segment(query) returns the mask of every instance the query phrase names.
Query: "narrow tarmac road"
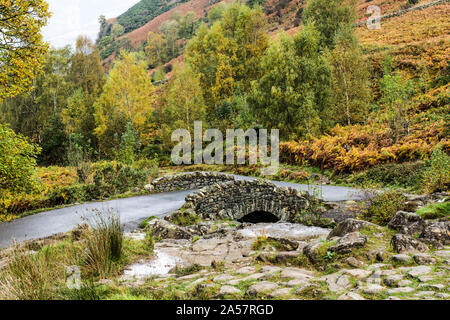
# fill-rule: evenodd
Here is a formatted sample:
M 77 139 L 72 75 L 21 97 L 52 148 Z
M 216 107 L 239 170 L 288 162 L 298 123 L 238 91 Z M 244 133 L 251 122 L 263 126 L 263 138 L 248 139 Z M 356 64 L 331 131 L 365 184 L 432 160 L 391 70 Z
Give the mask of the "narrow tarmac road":
M 111 210 L 120 214 L 121 221 L 126 231 L 130 231 L 136 229 L 143 220 L 151 216 L 156 216 L 163 217 L 177 210 L 184 204 L 186 195 L 194 192 L 197 190 L 190 190 L 157 194 L 99 202 L 94 202 L 43 212 L 6 223 L 0 223 L 0 248 L 4 248 L 15 242 L 19 243 L 23 241 L 48 237 L 59 233 L 66 232 L 71 230 L 84 221 L 91 221 L 97 211 Z M 333 186 L 324 186 L 320 188 L 322 194 L 322 198 L 327 201 L 334 201 L 357 200 L 362 198 L 362 193 L 356 189 Z M 305 191 L 312 193 L 312 188 L 306 185 L 284 182 L 270 181 L 279 186 L 283 186 Z M 237 180 L 254 180 L 254 178 L 239 176 L 235 176 Z

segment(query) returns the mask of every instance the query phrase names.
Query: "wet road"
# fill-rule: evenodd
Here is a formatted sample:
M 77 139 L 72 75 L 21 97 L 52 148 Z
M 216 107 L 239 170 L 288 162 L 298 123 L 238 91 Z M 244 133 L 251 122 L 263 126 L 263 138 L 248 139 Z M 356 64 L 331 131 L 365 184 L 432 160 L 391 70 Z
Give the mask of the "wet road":
M 84 221 L 91 221 L 92 219 L 99 210 L 111 210 L 120 213 L 121 221 L 124 225 L 126 231 L 134 230 L 142 221 L 150 216 L 158 216 L 162 217 L 180 208 L 184 203 L 185 196 L 197 190 L 164 193 L 100 202 L 88 203 L 49 211 L 26 217 L 9 222 L 0 224 L 0 248 L 8 246 L 14 241 L 19 242 L 32 239 L 37 239 L 46 237 L 71 230 Z M 317 188 L 323 199 L 329 201 L 356 200 L 361 198 L 361 193 L 354 189 L 344 187 L 330 186 L 324 186 L 321 188 Z M 306 185 L 284 182 L 271 181 L 277 185 L 307 191 L 311 193 L 313 188 Z M 253 180 L 254 178 L 235 176 L 237 180 Z

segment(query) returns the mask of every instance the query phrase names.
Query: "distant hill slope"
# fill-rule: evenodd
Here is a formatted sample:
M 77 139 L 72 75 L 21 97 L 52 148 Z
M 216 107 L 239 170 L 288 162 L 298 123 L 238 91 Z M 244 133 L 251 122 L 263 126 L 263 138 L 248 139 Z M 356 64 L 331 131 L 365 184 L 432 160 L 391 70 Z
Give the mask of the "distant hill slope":
M 147 36 L 150 31 L 157 32 L 159 28 L 164 21 L 170 20 L 174 13 L 177 12 L 183 15 L 190 11 L 194 11 L 198 19 L 204 17 L 205 13 L 210 6 L 211 0 L 193 0 L 181 4 L 165 12 L 136 29 L 131 32 L 124 35 L 123 37 L 127 37 L 130 38 L 134 47 L 146 41 Z M 231 0 L 226 1 L 230 2 Z
M 157 32 L 162 23 L 172 18 L 175 12 L 183 14 L 193 10 L 198 18 L 203 18 L 212 6 L 220 2 L 230 2 L 234 0 L 171 0 L 142 0 L 117 18 L 109 19 L 106 23 L 120 23 L 125 29 L 125 34 L 117 39 L 129 38 L 133 47 L 137 47 L 146 41 L 149 31 Z M 268 18 L 269 24 L 267 32 L 273 37 L 281 30 L 285 30 L 290 34 L 296 33 L 300 28 L 302 12 L 308 0 L 267 0 L 264 4 L 264 10 Z M 363 43 L 378 42 L 375 38 L 382 38 L 385 32 L 390 34 L 395 33 L 397 21 L 400 25 L 406 20 L 412 22 L 411 27 L 416 27 L 420 20 L 434 20 L 433 25 L 437 24 L 435 19 L 423 16 L 429 13 L 439 21 L 445 19 L 448 6 L 444 4 L 440 9 L 429 8 L 417 13 L 408 14 L 406 18 L 395 18 L 392 23 L 385 24 L 381 32 L 371 32 L 367 30 L 362 31 Z M 380 7 L 382 15 L 390 14 L 406 8 L 409 0 L 357 0 L 358 22 L 363 23 L 371 15 L 367 13 L 367 8 L 372 5 L 376 5 Z M 408 34 L 419 32 L 412 30 L 403 30 L 407 33 L 402 36 L 398 35 L 397 39 L 408 38 Z M 416 6 L 432 2 L 432 0 L 419 0 Z M 444 10 L 444 15 L 440 18 L 435 16 L 435 12 Z M 114 53 L 104 61 L 109 62 L 114 59 Z M 407 17 L 422 17 L 418 22 Z M 442 21 L 439 26 L 442 27 Z
M 125 33 L 128 33 L 139 28 L 144 25 L 148 22 L 162 14 L 168 11 L 181 3 L 187 2 L 189 0 L 142 0 L 136 4 L 124 13 L 117 17 L 117 22 L 122 25 L 125 29 Z

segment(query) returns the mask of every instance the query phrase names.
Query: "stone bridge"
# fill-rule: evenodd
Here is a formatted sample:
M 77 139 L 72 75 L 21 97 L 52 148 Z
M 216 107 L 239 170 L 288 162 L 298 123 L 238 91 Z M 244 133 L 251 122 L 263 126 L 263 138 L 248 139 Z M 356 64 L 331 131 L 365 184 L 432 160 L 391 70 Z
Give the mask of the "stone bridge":
M 224 219 L 231 219 L 246 222 L 265 222 L 288 221 L 294 221 L 298 212 L 308 208 L 310 204 L 311 197 L 305 192 L 299 192 L 293 189 L 282 187 L 278 187 L 271 183 L 260 180 L 253 181 L 231 181 L 206 187 L 195 193 L 186 197 L 186 202 L 184 206 L 178 213 L 186 212 L 187 213 L 193 212 L 205 219 L 217 220 Z

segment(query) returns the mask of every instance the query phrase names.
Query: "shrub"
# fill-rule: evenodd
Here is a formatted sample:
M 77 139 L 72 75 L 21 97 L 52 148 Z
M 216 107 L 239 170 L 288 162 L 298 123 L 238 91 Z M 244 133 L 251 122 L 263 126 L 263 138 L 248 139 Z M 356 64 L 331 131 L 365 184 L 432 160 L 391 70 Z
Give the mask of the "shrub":
M 85 263 L 89 273 L 93 275 L 102 277 L 114 274 L 117 270 L 118 263 L 122 255 L 123 239 L 123 230 L 120 224 L 120 219 L 118 215 L 108 211 L 105 215 L 100 212 L 95 216 L 95 224 L 92 230 L 87 236 L 87 250 Z
M 424 190 L 430 193 L 438 191 L 444 191 L 449 189 L 450 183 L 450 157 L 445 153 L 439 145 L 433 151 L 430 158 L 427 162 L 427 167 L 424 174 Z
M 41 149 L 36 145 L 30 144 L 26 138 L 21 135 L 17 135 L 7 126 L 0 124 L 0 198 L 4 191 L 8 190 L 15 193 L 34 191 L 38 185 L 34 175 L 36 167 L 36 158 Z
M 422 160 L 421 161 L 413 162 L 398 164 L 388 164 L 376 166 L 356 175 L 350 179 L 350 182 L 358 185 L 362 185 L 368 182 L 377 184 L 378 183 L 384 186 L 391 186 L 416 189 L 420 188 L 423 180 L 423 175 L 425 168 L 425 164 Z
M 104 160 L 104 162 L 96 163 L 92 165 L 93 173 L 93 180 L 95 185 L 100 186 L 105 185 L 109 187 L 105 190 L 107 194 L 103 194 L 102 197 L 125 192 L 132 188 L 142 186 L 147 182 L 147 171 L 144 169 L 136 169 L 130 166 L 113 161 L 109 162 Z
M 331 168 L 337 173 L 362 171 L 380 164 L 399 163 L 424 159 L 430 155 L 432 150 L 439 140 L 445 150 L 450 147 L 448 140 L 442 138 L 446 126 L 444 121 L 437 121 L 428 125 L 418 124 L 409 128 L 409 134 L 400 138 L 396 143 L 393 139 L 391 129 L 384 123 L 370 123 L 366 125 L 355 125 L 343 127 L 338 125 L 328 135 L 299 142 L 285 142 L 280 144 L 280 162 L 292 165 L 299 165 L 308 164 L 326 169 Z
M 374 197 L 369 200 L 364 213 L 363 214 L 363 218 L 366 220 L 377 224 L 383 226 L 387 225 L 395 214 L 399 211 L 404 209 L 406 200 L 406 197 L 398 191 L 394 190 L 388 190 L 376 194 Z

